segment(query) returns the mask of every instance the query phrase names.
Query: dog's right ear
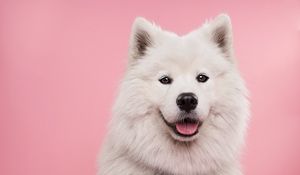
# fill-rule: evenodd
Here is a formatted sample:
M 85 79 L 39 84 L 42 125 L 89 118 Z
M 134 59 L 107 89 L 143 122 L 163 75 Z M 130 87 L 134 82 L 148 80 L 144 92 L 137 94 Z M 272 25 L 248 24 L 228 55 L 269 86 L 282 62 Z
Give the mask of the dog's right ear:
M 159 28 L 145 19 L 141 17 L 137 17 L 134 22 L 132 28 L 131 37 L 130 35 L 129 52 L 129 58 L 132 59 L 139 59 L 146 55 L 149 48 L 154 46 L 154 38 L 157 33 L 158 30 L 159 32 Z

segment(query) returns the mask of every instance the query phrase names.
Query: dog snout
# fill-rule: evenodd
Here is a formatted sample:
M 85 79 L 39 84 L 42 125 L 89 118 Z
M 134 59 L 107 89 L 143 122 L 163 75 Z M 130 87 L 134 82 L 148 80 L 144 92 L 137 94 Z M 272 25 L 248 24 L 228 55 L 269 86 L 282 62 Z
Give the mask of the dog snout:
M 181 111 L 184 111 L 188 113 L 189 112 L 193 110 L 197 107 L 198 101 L 197 97 L 194 93 L 190 93 L 190 92 L 188 93 L 182 93 L 177 97 L 176 102 L 177 105 Z

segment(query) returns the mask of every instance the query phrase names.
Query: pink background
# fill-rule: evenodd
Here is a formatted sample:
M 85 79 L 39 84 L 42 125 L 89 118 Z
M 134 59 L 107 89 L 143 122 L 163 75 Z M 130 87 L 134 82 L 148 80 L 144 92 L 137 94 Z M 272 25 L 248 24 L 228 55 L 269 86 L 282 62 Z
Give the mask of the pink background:
M 135 16 L 143 16 L 158 23 L 164 28 L 183 34 L 201 25 L 206 18 L 212 17 L 224 11 L 231 15 L 234 31 L 234 43 L 242 74 L 245 78 L 251 93 L 252 117 L 247 140 L 247 145 L 242 158 L 245 175 L 300 175 L 300 31 L 300 0 L 270 1 L 263 0 L 243 1 L 179 1 L 175 0 L 165 1 L 95 1 L 79 0 L 71 1 L 63 0 L 29 1 L 5 0 L 0 2 L 0 175 L 81 175 L 96 174 L 96 157 L 106 130 L 106 125 L 110 116 L 110 111 L 126 62 L 129 32 Z

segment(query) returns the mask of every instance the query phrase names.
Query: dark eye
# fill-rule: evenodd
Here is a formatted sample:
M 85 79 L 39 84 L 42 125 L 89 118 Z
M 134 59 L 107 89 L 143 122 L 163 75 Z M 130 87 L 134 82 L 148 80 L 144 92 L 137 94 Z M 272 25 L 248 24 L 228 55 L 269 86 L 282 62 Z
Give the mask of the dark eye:
M 204 83 L 205 82 L 210 78 L 204 74 L 199 74 L 196 78 L 198 82 Z
M 159 81 L 163 84 L 171 84 L 172 83 L 172 79 L 171 78 L 167 76 L 164 76 L 160 78 Z

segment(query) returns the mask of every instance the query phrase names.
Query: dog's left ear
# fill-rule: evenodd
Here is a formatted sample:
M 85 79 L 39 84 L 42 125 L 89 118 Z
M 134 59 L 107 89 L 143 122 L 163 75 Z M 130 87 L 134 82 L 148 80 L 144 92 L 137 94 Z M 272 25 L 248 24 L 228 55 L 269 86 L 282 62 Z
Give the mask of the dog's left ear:
M 146 55 L 149 48 L 154 47 L 155 42 L 154 39 L 160 29 L 155 25 L 152 23 L 141 17 L 137 17 L 134 22 L 132 28 L 129 45 L 129 57 L 130 61 L 137 59 L 139 59 Z
M 221 14 L 215 18 L 206 25 L 208 32 L 209 39 L 215 43 L 221 50 L 225 57 L 227 57 L 230 59 L 232 59 L 233 55 L 232 36 L 232 28 L 231 21 L 229 16 L 225 14 Z

